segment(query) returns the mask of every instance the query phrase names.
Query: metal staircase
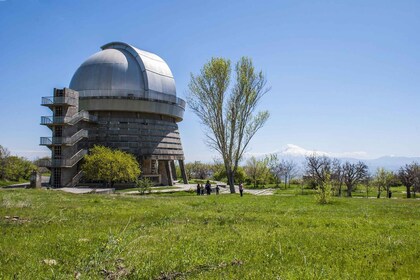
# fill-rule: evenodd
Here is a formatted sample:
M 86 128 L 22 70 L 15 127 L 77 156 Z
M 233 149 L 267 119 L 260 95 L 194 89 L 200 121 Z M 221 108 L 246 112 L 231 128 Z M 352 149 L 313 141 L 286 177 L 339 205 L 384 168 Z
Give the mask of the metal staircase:
M 80 122 L 97 122 L 97 117 L 89 114 L 89 111 L 78 111 L 79 97 L 78 92 L 65 88 L 63 89 L 54 89 L 54 97 L 42 97 L 41 105 L 47 107 L 53 112 L 53 116 L 41 116 L 41 124 L 49 127 L 52 131 L 52 137 L 40 137 L 40 144 L 51 149 L 52 155 L 50 160 L 43 160 L 40 164 L 50 169 L 52 174 L 52 178 L 51 182 L 53 187 L 74 186 L 78 183 L 82 175 L 77 165 L 87 153 L 87 149 L 81 149 L 77 146 L 79 142 L 88 137 L 88 130 L 82 128 L 73 133 L 77 129 Z

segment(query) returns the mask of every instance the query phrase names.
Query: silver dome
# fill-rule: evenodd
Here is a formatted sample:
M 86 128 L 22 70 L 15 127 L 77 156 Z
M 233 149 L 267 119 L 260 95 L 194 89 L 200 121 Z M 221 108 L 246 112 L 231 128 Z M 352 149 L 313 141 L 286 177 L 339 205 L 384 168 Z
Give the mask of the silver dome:
M 81 97 L 108 96 L 121 96 L 150 97 L 162 94 L 167 95 L 176 96 L 175 82 L 170 69 L 164 60 L 155 54 L 140 50 L 128 44 L 119 42 L 112 42 L 101 47 L 102 51 L 96 53 L 87 59 L 76 71 L 70 83 L 70 88 L 79 92 Z

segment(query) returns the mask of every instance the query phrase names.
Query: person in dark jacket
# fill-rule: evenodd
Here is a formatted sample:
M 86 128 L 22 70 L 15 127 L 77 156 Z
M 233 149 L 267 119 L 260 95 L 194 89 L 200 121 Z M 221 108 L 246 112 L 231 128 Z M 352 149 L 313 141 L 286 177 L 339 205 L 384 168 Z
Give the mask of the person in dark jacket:
M 197 195 L 200 195 L 201 191 L 201 187 L 200 184 L 197 184 L 196 191 Z
M 205 186 L 207 194 L 208 195 L 212 194 L 211 193 L 211 185 L 209 180 L 207 180 L 207 182 Z
M 239 190 L 241 198 L 243 195 L 243 186 L 241 182 L 239 185 Z

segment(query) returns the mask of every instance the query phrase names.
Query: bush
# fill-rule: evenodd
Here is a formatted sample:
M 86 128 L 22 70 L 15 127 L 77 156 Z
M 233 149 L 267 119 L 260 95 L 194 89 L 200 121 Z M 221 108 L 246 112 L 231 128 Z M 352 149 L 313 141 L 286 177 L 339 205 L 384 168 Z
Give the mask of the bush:
M 136 182 L 136 187 L 137 187 L 140 194 L 143 195 L 151 192 L 151 188 L 155 185 L 154 184 L 149 178 L 141 178 L 143 179 L 138 179 Z
M 329 203 L 331 196 L 331 190 L 332 188 L 330 178 L 331 177 L 327 176 L 326 180 L 323 184 L 319 184 L 317 188 L 317 193 L 315 197 L 316 197 L 317 202 L 321 204 L 325 204 Z
M 15 156 L 11 156 L 6 159 L 5 178 L 7 180 L 14 181 L 18 181 L 22 179 L 27 180 L 29 180 L 31 174 L 35 169 L 36 171 L 36 166 L 34 165 L 29 161 L 23 158 Z
M 225 168 L 222 166 L 220 167 L 218 167 L 215 171 L 213 175 L 213 179 L 217 181 L 220 181 L 227 182 L 227 176 Z M 246 174 L 243 168 L 239 166 L 235 174 L 234 181 L 235 185 L 236 184 L 242 183 L 246 181 Z

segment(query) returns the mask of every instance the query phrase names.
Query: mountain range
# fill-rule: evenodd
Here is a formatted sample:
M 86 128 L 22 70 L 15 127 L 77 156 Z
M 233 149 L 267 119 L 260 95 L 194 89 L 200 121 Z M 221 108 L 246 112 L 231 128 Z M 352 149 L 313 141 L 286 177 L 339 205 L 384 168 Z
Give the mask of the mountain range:
M 306 156 L 309 156 L 314 154 L 322 156 L 327 156 L 333 158 L 337 158 L 344 162 L 348 161 L 352 163 L 359 161 L 363 161 L 368 165 L 370 172 L 374 173 L 373 172 L 380 167 L 384 168 L 391 171 L 397 171 L 401 167 L 405 165 L 414 162 L 420 163 L 420 157 L 387 156 L 383 156 L 378 158 L 372 159 L 367 159 L 367 154 L 364 152 L 356 152 L 334 153 L 312 150 L 308 150 L 293 144 L 288 144 L 284 147 L 278 151 L 273 152 L 273 154 L 277 154 L 280 158 L 294 161 L 300 165 L 304 164 Z

